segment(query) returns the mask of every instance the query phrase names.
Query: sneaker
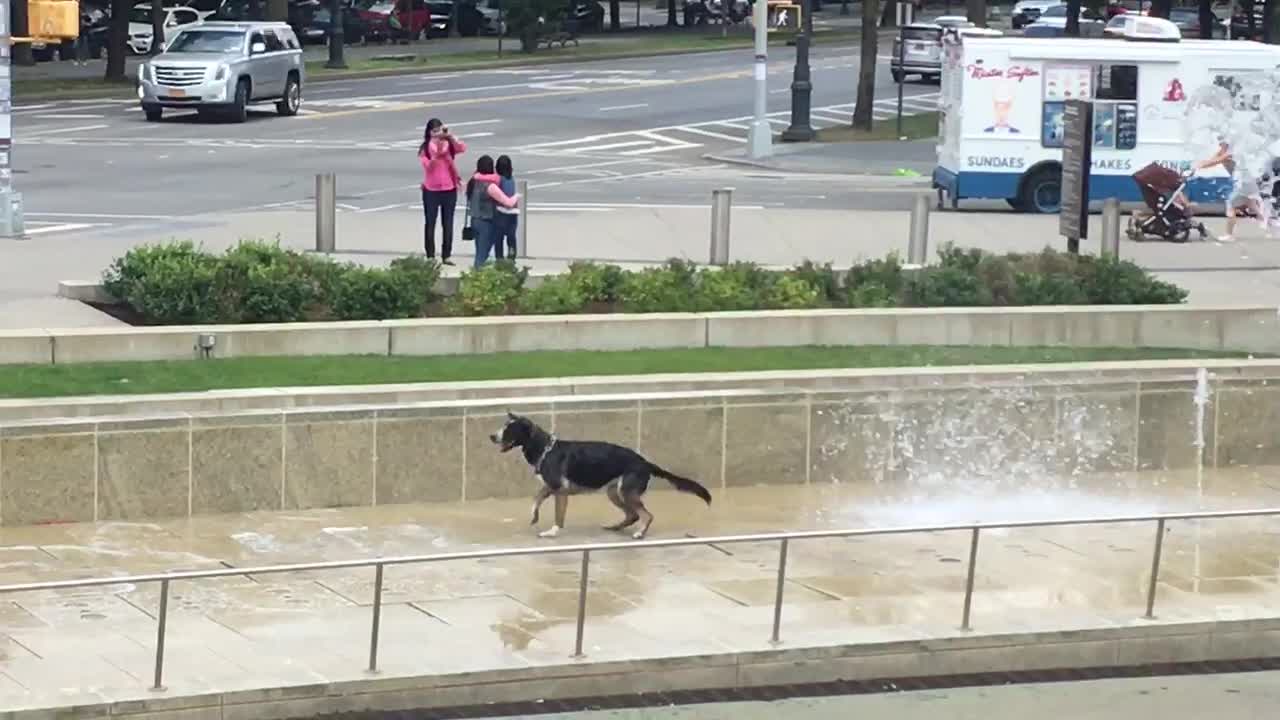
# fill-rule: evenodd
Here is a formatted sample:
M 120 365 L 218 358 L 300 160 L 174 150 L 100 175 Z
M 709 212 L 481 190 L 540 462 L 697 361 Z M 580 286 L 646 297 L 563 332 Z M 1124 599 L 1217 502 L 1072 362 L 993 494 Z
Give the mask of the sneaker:
M 453 266 L 456 264 L 450 259 L 446 258 L 440 262 L 444 265 Z
M 1217 241 L 1221 243 L 1231 243 L 1235 242 L 1234 236 L 1230 235 L 1222 235 L 1217 238 Z

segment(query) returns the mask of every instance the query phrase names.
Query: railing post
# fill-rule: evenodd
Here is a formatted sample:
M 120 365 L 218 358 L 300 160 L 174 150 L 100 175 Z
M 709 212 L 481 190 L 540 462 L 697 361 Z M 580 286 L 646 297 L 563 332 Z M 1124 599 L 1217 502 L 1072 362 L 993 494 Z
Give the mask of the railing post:
M 974 589 L 976 569 L 976 562 L 980 532 L 980 528 L 974 527 L 972 531 L 970 547 L 964 599 L 961 630 L 966 631 L 972 630 L 970 622 L 972 599 Z
M 910 219 L 910 230 L 908 250 L 908 264 L 923 266 L 927 261 L 930 205 L 931 199 L 929 195 L 921 194 L 916 196 Z
M 780 644 L 780 625 L 784 592 L 788 547 L 788 539 L 783 538 L 780 543 L 773 622 L 771 643 Z
M 335 253 L 336 245 L 336 176 L 332 173 L 316 174 L 315 208 L 316 216 L 316 252 L 325 253 Z
M 1120 210 L 1119 201 L 1115 198 L 1109 198 L 1104 201 L 1102 212 L 1102 222 L 1101 255 L 1119 258 L 1120 232 Z
M 517 184 L 517 192 L 520 197 L 518 205 L 519 212 L 517 224 L 516 239 L 516 258 L 529 258 L 527 244 L 527 227 L 529 219 L 528 208 L 528 181 L 520 180 Z
M 166 634 L 168 602 L 170 586 L 170 579 L 162 579 L 161 584 L 159 606 L 157 621 L 157 630 L 156 653 L 154 671 L 154 681 L 152 690 L 162 692 L 165 688 L 163 684 L 163 665 Z
M 712 190 L 712 210 L 709 259 L 709 264 L 722 266 L 728 264 L 730 251 L 729 244 L 731 207 L 732 203 L 732 187 Z
M 380 630 L 380 623 L 384 574 L 384 566 L 381 562 L 375 565 L 375 577 L 371 629 L 368 673 L 377 673 L 377 659 Z
M 1163 539 L 1165 532 L 1165 519 L 1160 517 L 1157 521 L 1157 533 L 1155 539 L 1147 598 L 1145 619 L 1154 619 L 1154 607 L 1161 560 Z
M 584 658 L 583 649 L 585 618 L 589 572 L 589 566 L 590 550 L 583 550 L 580 573 L 580 583 L 578 603 L 575 647 L 574 658 Z

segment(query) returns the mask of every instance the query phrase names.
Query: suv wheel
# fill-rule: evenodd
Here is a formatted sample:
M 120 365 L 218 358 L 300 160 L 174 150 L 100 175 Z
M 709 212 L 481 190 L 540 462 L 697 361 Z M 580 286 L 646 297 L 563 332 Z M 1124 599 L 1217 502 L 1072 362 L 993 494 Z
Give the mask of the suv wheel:
M 152 122 L 157 122 L 162 119 L 163 111 L 161 107 L 157 106 L 144 106 L 143 109 L 146 120 Z
M 235 122 L 242 123 L 247 121 L 247 107 L 249 103 L 250 88 L 250 84 L 247 79 L 243 79 L 238 82 L 233 103 L 230 114 L 231 119 Z
M 288 78 L 286 82 L 284 93 L 280 101 L 275 104 L 279 115 L 288 117 L 296 115 L 299 111 L 301 100 L 301 94 L 300 85 L 297 77 L 291 74 Z

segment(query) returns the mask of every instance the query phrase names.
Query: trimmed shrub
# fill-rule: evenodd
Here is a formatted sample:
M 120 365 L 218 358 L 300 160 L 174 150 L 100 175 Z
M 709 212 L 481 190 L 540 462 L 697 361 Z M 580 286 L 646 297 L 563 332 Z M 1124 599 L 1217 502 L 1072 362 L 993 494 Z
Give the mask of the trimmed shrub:
M 781 272 L 742 262 L 719 268 L 699 268 L 686 260 L 672 259 L 660 266 L 632 272 L 611 265 L 577 261 L 563 274 L 546 278 L 539 286 L 526 289 L 528 270 L 506 260 L 465 272 L 444 309 L 451 314 L 475 316 L 516 312 L 528 314 L 567 314 L 585 312 L 703 312 L 768 309 L 1055 305 L 1060 304 L 1176 304 L 1187 299 L 1185 290 L 1157 279 L 1130 261 L 1054 252 L 995 254 L 943 245 L 938 264 L 906 271 L 897 255 L 856 263 L 843 278 L 829 265 L 806 263 Z M 246 241 L 220 255 L 208 254 L 189 242 L 134 247 L 103 272 L 105 288 L 152 324 L 183 324 L 423 317 L 432 305 L 440 270 L 434 260 L 412 257 L 396 259 L 387 269 L 365 268 L 285 249 L 273 242 Z

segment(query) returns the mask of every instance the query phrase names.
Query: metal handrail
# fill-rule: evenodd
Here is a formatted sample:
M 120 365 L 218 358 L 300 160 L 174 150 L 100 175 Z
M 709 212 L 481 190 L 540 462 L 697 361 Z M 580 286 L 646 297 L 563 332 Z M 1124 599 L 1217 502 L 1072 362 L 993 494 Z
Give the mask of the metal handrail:
M 642 541 L 508 548 L 418 555 L 175 572 L 1 585 L 0 594 L 159 582 L 161 587 L 157 625 L 156 657 L 152 690 L 163 690 L 163 667 L 170 585 L 172 581 L 327 570 L 375 568 L 368 671 L 376 674 L 385 566 L 581 552 L 581 561 L 574 659 L 582 659 L 590 556 L 593 552 L 692 546 L 779 542 L 779 554 L 771 642 L 779 644 L 788 550 L 790 541 L 906 534 L 966 531 L 971 532 L 960 630 L 971 631 L 970 619 L 981 531 L 1147 522 L 1157 522 L 1144 618 L 1152 620 L 1165 531 L 1168 521 L 1278 516 L 1280 508 L 1258 509 L 1016 521 L 784 532 Z

